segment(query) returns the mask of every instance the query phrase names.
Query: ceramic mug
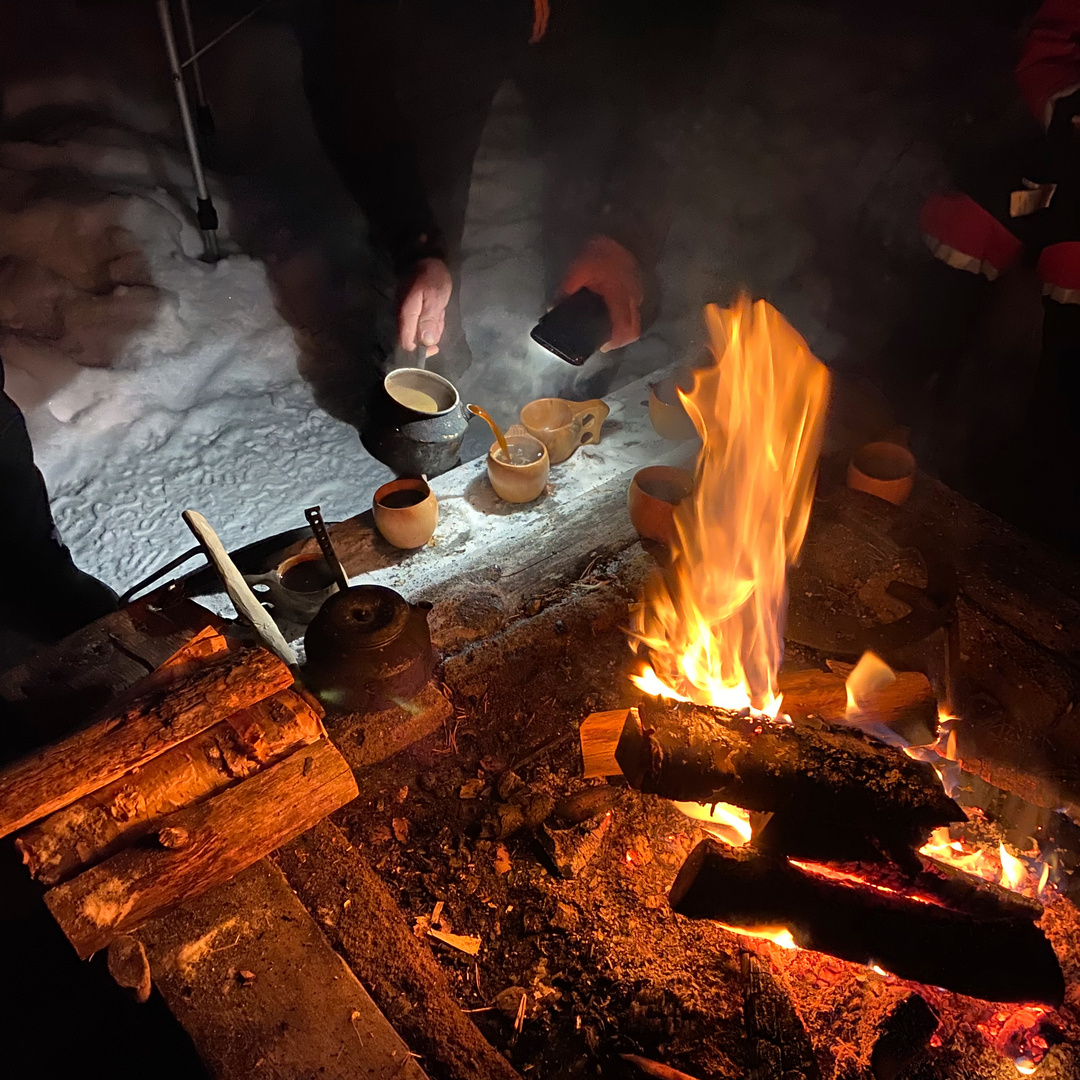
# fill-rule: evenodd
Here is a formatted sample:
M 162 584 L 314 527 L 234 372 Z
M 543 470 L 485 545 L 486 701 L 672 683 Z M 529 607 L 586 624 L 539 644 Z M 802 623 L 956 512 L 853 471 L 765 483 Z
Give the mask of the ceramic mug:
M 631 522 L 641 537 L 653 540 L 670 546 L 675 538 L 674 515 L 675 507 L 693 492 L 693 476 L 684 470 L 667 466 L 651 466 L 638 471 L 631 482 L 628 492 L 627 506 Z
M 393 546 L 402 549 L 416 549 L 427 543 L 434 533 L 438 519 L 438 505 L 435 495 L 423 479 L 399 479 L 382 485 L 373 495 L 373 516 L 376 527 L 381 535 Z
M 916 464 L 914 456 L 905 447 L 889 442 L 875 442 L 866 445 L 855 452 L 849 464 L 847 472 L 847 484 L 850 488 L 868 493 L 896 505 L 902 504 L 909 496 L 913 487 Z
M 506 431 L 506 439 L 511 455 L 511 461 L 507 463 L 497 442 L 492 444 L 487 457 L 487 470 L 490 483 L 501 499 L 513 503 L 528 503 L 539 497 L 545 489 L 549 475 L 550 461 L 547 447 L 541 440 L 529 434 L 521 426 L 515 425 Z
M 692 377 L 686 372 L 667 378 L 650 386 L 649 415 L 652 427 L 662 438 L 673 441 L 681 441 L 697 437 L 697 432 L 678 395 L 678 389 L 689 390 L 693 382 Z
M 609 406 L 600 399 L 577 402 L 559 398 L 541 398 L 528 403 L 520 412 L 521 423 L 528 433 L 543 442 L 547 448 L 551 464 L 558 464 L 568 459 L 580 445 L 599 442 L 602 426 L 610 411 Z
M 327 598 L 339 590 L 333 571 L 320 552 L 309 552 L 290 557 L 266 574 L 244 576 L 260 600 L 269 602 L 272 606 L 271 613 L 276 621 L 305 625 L 310 622 Z

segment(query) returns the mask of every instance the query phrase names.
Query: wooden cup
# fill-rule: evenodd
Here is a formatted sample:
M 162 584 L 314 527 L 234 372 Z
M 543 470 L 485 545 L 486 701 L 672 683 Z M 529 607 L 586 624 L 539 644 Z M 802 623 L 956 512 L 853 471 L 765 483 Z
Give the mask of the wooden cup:
M 376 527 L 381 535 L 392 545 L 400 549 L 414 549 L 423 546 L 432 536 L 438 523 L 438 505 L 435 495 L 423 479 L 404 478 L 389 482 L 381 486 L 373 495 L 373 515 Z
M 528 403 L 520 412 L 521 423 L 527 432 L 544 443 L 547 448 L 551 464 L 558 464 L 568 459 L 579 446 L 600 441 L 602 426 L 610 411 L 609 406 L 599 399 L 577 402 L 559 398 L 541 398 Z
M 487 456 L 487 470 L 490 483 L 500 498 L 511 503 L 528 503 L 539 497 L 545 489 L 550 471 L 550 459 L 546 445 L 539 439 L 515 425 L 506 432 L 506 439 L 512 456 L 518 451 L 524 454 L 527 459 L 526 463 L 518 465 L 507 462 L 503 457 L 498 443 L 493 443 Z
M 649 414 L 651 425 L 662 438 L 673 441 L 682 441 L 697 437 L 697 432 L 678 395 L 677 391 L 680 387 L 687 390 L 692 386 L 692 378 L 685 374 L 669 377 L 650 387 Z
M 651 466 L 636 472 L 629 488 L 627 504 L 631 522 L 640 536 L 668 545 L 675 539 L 674 514 L 675 507 L 693 492 L 693 476 L 684 470 L 667 466 Z
M 892 442 L 874 442 L 864 446 L 853 455 L 847 471 L 847 484 L 850 488 L 868 493 L 896 505 L 904 503 L 912 491 L 916 466 L 915 457 L 905 448 Z

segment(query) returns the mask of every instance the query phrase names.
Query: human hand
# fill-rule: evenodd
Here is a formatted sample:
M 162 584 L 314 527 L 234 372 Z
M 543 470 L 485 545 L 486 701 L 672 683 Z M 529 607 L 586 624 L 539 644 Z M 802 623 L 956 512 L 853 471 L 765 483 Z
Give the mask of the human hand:
M 453 284 L 449 269 L 441 259 L 425 258 L 418 262 L 410 282 L 404 292 L 398 312 L 398 344 L 404 351 L 413 352 L 419 344 L 426 346 L 431 353 L 435 352 L 444 329 L 446 309 L 452 294 Z
M 630 251 L 609 236 L 597 235 L 588 241 L 567 272 L 560 289 L 561 295 L 568 296 L 583 288 L 588 288 L 600 295 L 606 303 L 612 322 L 612 337 L 600 348 L 602 352 L 620 348 L 638 339 L 641 332 L 640 310 L 644 297 L 644 288 L 638 263 Z

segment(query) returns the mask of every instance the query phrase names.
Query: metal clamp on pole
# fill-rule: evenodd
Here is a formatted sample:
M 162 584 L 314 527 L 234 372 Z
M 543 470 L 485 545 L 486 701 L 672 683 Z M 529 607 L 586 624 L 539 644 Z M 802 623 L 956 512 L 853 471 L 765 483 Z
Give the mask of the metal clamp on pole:
M 211 262 L 217 261 L 220 256 L 217 233 L 218 218 L 207 187 L 194 125 L 183 81 L 182 69 L 177 52 L 170 9 L 168 0 L 157 0 L 158 13 L 191 164 L 197 195 L 197 219 L 204 243 L 204 258 Z

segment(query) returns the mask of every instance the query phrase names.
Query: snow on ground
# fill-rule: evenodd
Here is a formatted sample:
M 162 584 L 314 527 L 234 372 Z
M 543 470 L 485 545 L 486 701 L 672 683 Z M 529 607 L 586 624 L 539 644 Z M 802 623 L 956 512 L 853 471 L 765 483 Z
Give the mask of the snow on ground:
M 131 115 L 123 123 L 2 145 L 0 162 L 0 339 L 11 395 L 23 406 L 61 530 L 78 563 L 121 590 L 193 544 L 179 514 L 187 506 L 203 511 L 230 548 L 303 524 L 302 508 L 320 502 L 328 520 L 363 510 L 388 471 L 365 455 L 352 428 L 322 412 L 298 370 L 298 339 L 275 308 L 263 263 L 235 251 L 225 191 L 215 191 L 230 257 L 213 267 L 204 263 L 189 209 L 193 200 L 183 154 L 152 125 L 133 132 Z M 461 382 L 464 396 L 491 404 L 502 421 L 512 421 L 520 404 L 544 392 L 584 396 L 598 371 L 617 362 L 613 386 L 691 354 L 700 342 L 699 306 L 747 285 L 779 306 L 827 361 L 858 371 L 869 364 L 904 307 L 896 267 L 919 257 L 914 215 L 921 195 L 940 179 L 949 121 L 989 73 L 1007 85 L 1008 69 L 991 47 L 967 66 L 967 83 L 954 73 L 957 44 L 998 46 L 1010 21 L 968 15 L 961 28 L 935 12 L 872 12 L 843 0 L 818 5 L 773 1 L 728 8 L 706 106 L 680 181 L 680 203 L 660 272 L 666 289 L 661 317 L 642 342 L 575 372 L 530 343 L 526 334 L 544 305 L 539 247 L 540 166 L 525 155 L 524 116 L 512 89 L 500 95 L 474 173 L 462 290 L 465 323 L 478 364 Z M 283 33 L 250 24 L 222 54 L 221 68 L 250 66 L 245 93 L 276 159 L 291 140 L 274 136 L 273 116 L 304 124 L 293 55 L 278 62 Z M 310 131 L 287 168 L 327 171 L 311 151 Z M 171 116 L 167 82 L 159 92 L 146 116 Z M 466 446 L 477 453 L 488 441 L 475 424 Z M 279 71 L 294 73 L 286 87 L 272 84 Z

